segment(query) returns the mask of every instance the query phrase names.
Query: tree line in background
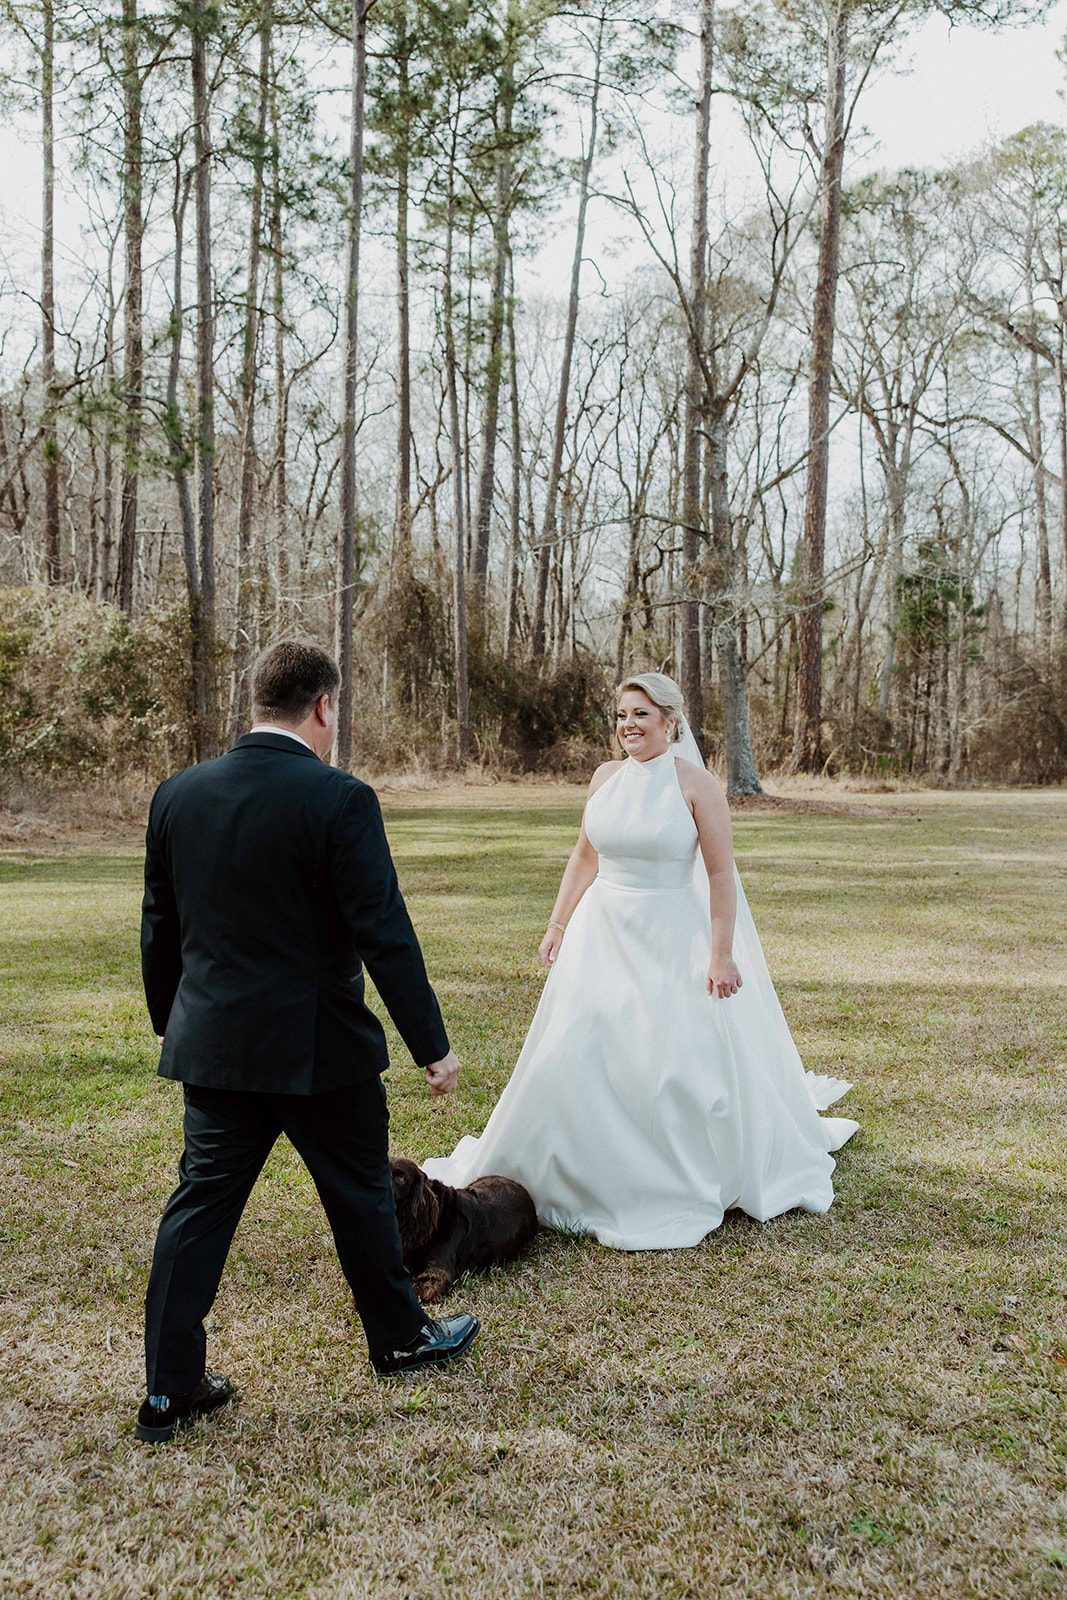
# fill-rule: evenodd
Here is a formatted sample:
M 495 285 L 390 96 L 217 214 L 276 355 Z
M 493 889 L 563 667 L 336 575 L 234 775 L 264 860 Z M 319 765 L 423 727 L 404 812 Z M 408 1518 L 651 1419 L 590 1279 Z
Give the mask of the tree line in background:
M 10 236 L 0 299 L 0 762 L 10 771 L 158 770 L 218 751 L 247 724 L 254 653 L 284 630 L 335 641 L 343 669 L 339 762 L 581 769 L 604 743 L 609 685 L 627 669 L 661 668 L 681 678 L 695 732 L 741 794 L 769 767 L 1048 781 L 1067 776 L 1067 133 L 1035 125 L 945 172 L 902 170 L 847 180 L 866 85 L 928 6 L 913 0 L 806 0 L 645 10 L 616 0 L 243 0 L 236 4 L 3 0 L 4 96 L 43 149 L 40 256 L 32 261 Z M 1033 15 L 1020 0 L 945 0 L 952 18 L 1005 26 Z M 591 207 L 617 240 L 609 282 L 586 251 Z M 78 237 L 56 233 L 59 217 L 78 209 Z M 345 116 L 331 115 L 344 70 Z

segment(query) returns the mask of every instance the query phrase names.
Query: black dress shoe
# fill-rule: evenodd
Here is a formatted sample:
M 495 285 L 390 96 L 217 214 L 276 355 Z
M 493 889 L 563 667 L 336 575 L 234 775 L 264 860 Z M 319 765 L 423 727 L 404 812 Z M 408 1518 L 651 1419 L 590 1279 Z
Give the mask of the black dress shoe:
M 150 1442 L 163 1442 L 170 1439 L 177 1430 L 187 1427 L 199 1417 L 213 1411 L 229 1401 L 234 1393 L 230 1380 L 222 1374 L 206 1372 L 198 1385 L 186 1393 L 178 1396 L 149 1395 L 141 1405 L 136 1422 L 135 1435 L 137 1439 Z
M 390 1375 L 450 1361 L 462 1355 L 470 1346 L 480 1330 L 480 1324 L 476 1318 L 465 1312 L 435 1320 L 429 1318 L 414 1341 L 404 1349 L 392 1351 L 372 1358 L 372 1363 L 379 1375 Z

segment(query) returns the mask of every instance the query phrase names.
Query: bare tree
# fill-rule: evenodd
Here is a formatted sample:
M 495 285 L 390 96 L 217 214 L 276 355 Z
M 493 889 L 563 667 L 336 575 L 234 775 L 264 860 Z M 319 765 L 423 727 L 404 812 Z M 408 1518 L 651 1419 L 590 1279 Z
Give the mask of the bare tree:
M 707 532 L 702 526 L 701 464 L 707 417 L 707 393 L 704 380 L 703 359 L 708 238 L 708 186 L 710 155 L 710 122 L 714 37 L 714 0 L 700 0 L 700 62 L 696 108 L 693 183 L 693 210 L 690 241 L 687 362 L 685 389 L 682 530 L 685 593 L 680 614 L 681 644 L 680 679 L 690 725 L 699 748 L 703 751 L 703 697 L 701 675 L 699 569 Z
M 183 169 L 181 144 L 174 153 L 174 190 L 172 207 L 173 243 L 173 281 L 170 320 L 169 356 L 166 383 L 163 426 L 179 510 L 188 611 L 191 659 L 193 754 L 200 759 L 206 752 L 202 739 L 210 723 L 210 681 L 202 614 L 202 587 L 195 514 L 189 483 L 189 469 L 192 457 L 187 445 L 179 400 L 184 318 L 182 277 L 184 256 L 184 219 L 194 173 Z
M 207 676 L 208 691 L 200 708 L 203 719 L 198 735 L 202 757 L 214 754 L 217 746 L 216 663 L 216 613 L 214 483 L 215 434 L 214 417 L 214 295 L 212 260 L 211 201 L 212 154 L 206 49 L 213 22 L 204 0 L 192 0 L 190 16 L 195 172 L 197 319 L 196 346 L 197 393 L 197 425 L 196 429 L 199 527 L 199 602 L 196 617 L 199 630 L 198 657 Z
M 509 502 L 509 542 L 505 608 L 504 642 L 505 654 L 510 658 L 515 652 L 518 629 L 518 614 L 522 551 L 521 524 L 522 460 L 521 415 L 519 398 L 515 311 L 514 262 L 509 249 L 508 267 L 509 279 L 506 318 L 508 341 L 508 371 L 509 393 L 511 471 Z
M 509 97 L 504 103 L 501 134 L 502 144 L 495 165 L 495 189 L 493 259 L 490 292 L 488 349 L 470 570 L 473 602 L 480 608 L 484 603 L 488 567 L 501 381 L 504 361 L 505 288 L 509 255 L 508 230 L 511 195 L 511 172 L 510 141 L 512 105 Z
M 256 412 L 260 323 L 259 283 L 262 240 L 268 113 L 271 88 L 271 49 L 273 22 L 273 0 L 263 0 L 259 22 L 260 44 L 255 130 L 252 143 L 252 174 L 241 383 L 242 435 L 237 539 L 237 604 L 233 691 L 231 707 L 231 737 L 236 739 L 251 713 L 250 667 L 255 618 L 252 569 L 252 535 L 257 496 Z
M 357 570 L 356 438 L 357 420 L 359 267 L 364 175 L 364 132 L 367 55 L 366 41 L 367 19 L 375 0 L 353 0 L 351 17 L 353 47 L 348 188 L 348 234 L 345 300 L 344 379 L 341 461 L 341 495 L 339 541 L 339 591 L 337 611 L 337 651 L 341 674 L 335 759 L 338 766 L 350 771 L 352 762 L 352 721 L 354 701 L 353 654 L 354 596 Z
M 466 595 L 467 531 L 463 449 L 458 400 L 457 357 L 454 328 L 453 264 L 456 214 L 456 186 L 459 134 L 462 112 L 462 86 L 458 86 L 451 112 L 450 140 L 447 155 L 445 246 L 442 285 L 442 323 L 444 336 L 445 388 L 447 400 L 453 496 L 453 524 L 454 572 L 453 611 L 456 693 L 457 745 L 460 761 L 467 761 L 470 753 L 470 716 Z
M 123 168 L 123 197 L 125 256 L 123 397 L 124 428 L 123 459 L 116 593 L 118 603 L 128 615 L 133 610 L 144 375 L 142 249 L 143 234 L 141 97 L 140 24 L 136 0 L 123 0 L 122 14 Z
M 42 447 L 45 508 L 45 573 L 48 584 L 57 585 L 61 580 L 59 493 L 59 443 L 55 419 L 56 401 L 54 246 L 55 149 L 54 103 L 55 49 L 55 16 L 53 0 L 42 0 L 40 59 L 43 168 L 42 181 L 42 247 L 41 270 L 42 360 L 41 376 L 43 395 Z
M 916 452 L 929 447 L 928 412 L 939 404 L 932 392 L 965 316 L 951 269 L 966 270 L 958 241 L 946 252 L 943 236 L 944 220 L 950 206 L 952 186 L 926 174 L 904 173 L 885 181 L 867 180 L 850 193 L 849 251 L 841 276 L 849 301 L 842 327 L 838 331 L 833 386 L 873 435 L 883 480 L 886 529 L 884 560 L 877 560 L 872 578 L 885 572 L 886 642 L 880 675 L 879 713 L 887 718 L 894 673 L 900 576 L 903 570 L 907 508 Z M 846 652 L 849 657 L 858 645 L 853 637 Z M 860 624 L 867 605 L 857 605 Z
M 578 207 L 564 340 L 543 514 L 536 564 L 534 605 L 530 636 L 530 658 L 538 663 L 545 654 L 546 602 L 551 561 L 557 535 L 559 491 L 567 424 L 569 391 L 580 298 L 580 283 L 592 172 L 597 150 L 600 97 L 603 86 L 604 58 L 610 7 L 602 2 L 590 17 L 592 60 L 589 75 L 589 123 L 583 134 L 583 145 L 578 187 Z
M 816 771 L 822 764 L 822 646 L 823 578 L 829 448 L 829 408 L 838 271 L 842 180 L 846 130 L 846 78 L 849 11 L 847 0 L 834 0 L 827 30 L 826 107 L 819 180 L 820 197 L 819 254 L 812 321 L 808 428 L 808 468 L 801 580 L 803 599 L 797 622 L 799 652 L 793 763 L 799 770 Z

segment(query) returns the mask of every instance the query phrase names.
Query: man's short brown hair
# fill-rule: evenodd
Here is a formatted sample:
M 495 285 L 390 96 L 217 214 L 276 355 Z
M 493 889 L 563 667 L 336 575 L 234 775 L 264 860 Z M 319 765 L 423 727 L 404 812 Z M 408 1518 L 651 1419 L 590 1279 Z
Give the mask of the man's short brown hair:
M 253 714 L 257 721 L 283 721 L 299 725 L 310 714 L 320 697 L 326 693 L 333 702 L 340 683 L 340 672 L 332 657 L 315 644 L 298 639 L 286 639 L 273 644 L 260 655 L 254 665 L 252 678 Z

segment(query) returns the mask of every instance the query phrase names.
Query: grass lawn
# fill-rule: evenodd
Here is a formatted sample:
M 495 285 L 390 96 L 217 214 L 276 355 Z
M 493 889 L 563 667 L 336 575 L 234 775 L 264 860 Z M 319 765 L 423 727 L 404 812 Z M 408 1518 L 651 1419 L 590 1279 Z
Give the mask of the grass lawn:
M 785 1009 L 808 1066 L 856 1081 L 846 1106 L 863 1128 L 839 1158 L 836 1206 L 823 1218 L 794 1213 L 761 1226 L 736 1213 L 697 1250 L 623 1255 L 582 1239 L 542 1234 L 532 1255 L 504 1274 L 462 1285 L 453 1300 L 481 1316 L 485 1331 L 468 1362 L 423 1382 L 374 1379 L 310 1182 L 287 1145 L 277 1147 L 244 1218 L 209 1329 L 209 1359 L 238 1383 L 239 1401 L 166 1448 L 136 1446 L 131 1422 L 142 1391 L 141 1307 L 155 1226 L 179 1156 L 179 1093 L 154 1077 L 155 1048 L 138 989 L 138 842 L 6 853 L 0 860 L 0 1593 L 6 1596 L 482 1597 L 552 1595 L 685 1597 L 1026 1597 L 1067 1591 L 1067 1014 L 1063 946 L 1067 909 L 1067 793 L 856 796 L 837 812 L 744 811 L 734 822 L 739 862 Z M 516 1056 L 542 983 L 534 954 L 581 808 L 575 789 L 502 788 L 386 798 L 386 815 L 401 877 L 465 1072 L 453 1101 L 431 1102 L 397 1042 L 389 1079 L 395 1150 L 417 1157 L 449 1150 L 461 1133 L 480 1130 Z

